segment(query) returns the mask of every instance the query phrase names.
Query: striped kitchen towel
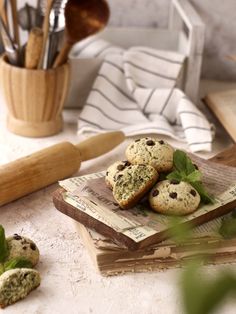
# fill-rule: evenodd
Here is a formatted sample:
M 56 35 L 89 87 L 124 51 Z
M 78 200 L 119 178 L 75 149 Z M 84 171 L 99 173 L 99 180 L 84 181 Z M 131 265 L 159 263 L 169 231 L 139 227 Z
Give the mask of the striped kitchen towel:
M 179 53 L 170 51 L 157 50 L 145 47 L 136 47 L 126 50 L 116 47 L 101 39 L 89 41 L 76 52 L 78 57 L 99 57 L 104 59 L 85 105 L 80 114 L 78 124 L 78 133 L 93 132 L 97 133 L 114 130 L 122 130 L 126 136 L 131 136 L 145 134 L 158 134 L 167 135 L 181 141 L 186 141 L 191 151 L 194 152 L 205 150 L 210 152 L 213 138 L 212 128 L 204 115 L 188 98 L 178 86 L 182 72 L 185 56 Z

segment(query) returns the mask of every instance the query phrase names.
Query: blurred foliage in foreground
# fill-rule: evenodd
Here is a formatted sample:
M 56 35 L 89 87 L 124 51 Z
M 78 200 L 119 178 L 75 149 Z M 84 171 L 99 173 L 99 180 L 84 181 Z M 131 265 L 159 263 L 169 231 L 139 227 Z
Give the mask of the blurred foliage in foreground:
M 213 314 L 228 296 L 233 296 L 236 300 L 236 273 L 231 270 L 218 270 L 214 272 L 214 276 L 210 276 L 205 272 L 202 266 L 207 256 L 196 256 L 186 263 L 181 273 L 180 286 L 184 309 L 186 314 Z M 179 244 L 183 243 L 192 236 L 191 229 L 186 225 L 180 225 L 177 218 L 171 221 L 171 236 L 173 240 Z M 234 209 L 230 218 L 222 219 L 222 224 L 219 230 L 219 234 L 225 238 L 231 238 L 236 236 L 236 213 Z M 235 312 L 236 314 L 236 307 Z

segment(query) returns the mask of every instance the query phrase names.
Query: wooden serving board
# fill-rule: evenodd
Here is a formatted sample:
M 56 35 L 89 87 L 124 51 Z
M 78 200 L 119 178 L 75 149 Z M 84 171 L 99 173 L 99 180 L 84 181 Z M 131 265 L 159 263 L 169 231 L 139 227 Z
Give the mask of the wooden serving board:
M 122 243 L 131 250 L 137 250 L 141 248 L 147 247 L 168 238 L 169 234 L 166 230 L 155 233 L 139 241 L 134 240 L 123 232 L 119 232 L 102 221 L 96 219 L 79 208 L 77 208 L 69 204 L 65 201 L 63 196 L 66 191 L 62 188 L 58 188 L 53 194 L 53 201 L 56 208 L 63 213 L 71 217 L 85 226 L 94 230 L 103 235 Z M 222 177 L 225 181 L 229 180 L 225 177 L 233 172 L 231 180 L 236 188 L 236 169 L 231 168 L 236 166 L 236 145 L 233 146 L 215 156 L 209 160 L 205 160 L 199 159 L 200 164 L 204 166 L 207 169 L 212 167 L 216 176 L 217 176 L 219 172 L 220 181 Z M 192 218 L 191 219 L 191 226 L 199 225 L 229 212 L 236 207 L 236 196 L 234 199 L 227 203 L 210 211 Z M 236 193 L 235 187 L 231 193 Z M 214 190 L 214 186 L 210 188 Z M 189 222 L 183 222 L 188 224 Z

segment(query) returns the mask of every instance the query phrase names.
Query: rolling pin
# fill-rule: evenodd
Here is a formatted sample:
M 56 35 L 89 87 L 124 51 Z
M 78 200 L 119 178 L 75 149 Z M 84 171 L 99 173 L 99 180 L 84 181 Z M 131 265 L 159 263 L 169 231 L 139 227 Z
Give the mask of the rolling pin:
M 79 144 L 75 145 L 69 142 L 63 142 L 44 149 L 30 155 L 4 165 L 0 166 L 0 206 L 8 203 L 21 197 L 45 187 L 60 180 L 70 176 L 80 168 L 81 162 L 97 157 L 109 151 L 121 143 L 125 137 L 123 133 L 119 131 L 115 132 L 110 132 L 91 137 Z

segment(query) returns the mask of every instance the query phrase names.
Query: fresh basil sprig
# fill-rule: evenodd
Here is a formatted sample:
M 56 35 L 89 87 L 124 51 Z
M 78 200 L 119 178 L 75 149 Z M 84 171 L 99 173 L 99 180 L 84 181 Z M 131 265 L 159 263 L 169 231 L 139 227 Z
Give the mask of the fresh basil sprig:
M 2 225 L 0 225 L 0 263 L 4 262 L 7 257 L 9 253 L 8 247 L 5 235 L 5 231 Z
M 168 174 L 166 178 L 170 180 L 184 181 L 189 183 L 196 189 L 200 196 L 203 203 L 213 203 L 214 201 L 212 197 L 208 194 L 203 185 L 201 181 L 202 176 L 201 172 L 197 169 L 185 152 L 184 152 L 180 150 L 176 150 L 174 153 L 173 159 L 174 169 L 170 174 Z

